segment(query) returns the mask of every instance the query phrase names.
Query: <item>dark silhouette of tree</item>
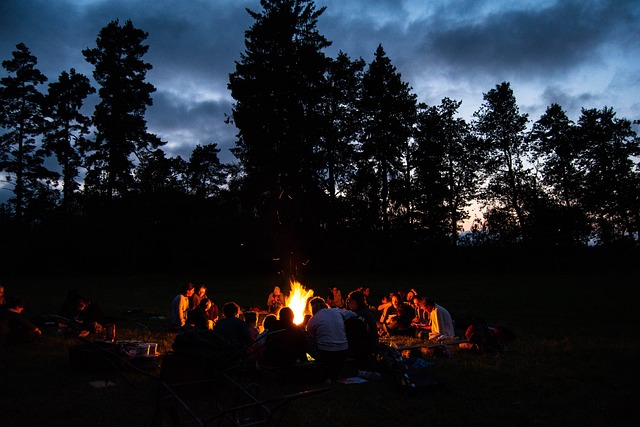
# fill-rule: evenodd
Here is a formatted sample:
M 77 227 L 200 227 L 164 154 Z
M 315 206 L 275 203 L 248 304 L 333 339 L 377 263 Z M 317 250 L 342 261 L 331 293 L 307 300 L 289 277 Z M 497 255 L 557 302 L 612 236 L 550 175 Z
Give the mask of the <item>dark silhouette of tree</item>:
M 47 78 L 36 68 L 37 60 L 24 43 L 19 43 L 12 55 L 12 59 L 2 61 L 2 66 L 10 74 L 0 80 L 0 124 L 5 131 L 0 137 L 0 171 L 7 173 L 7 178 L 14 183 L 14 197 L 8 200 L 14 206 L 16 221 L 21 222 L 29 222 L 28 215 L 33 219 L 46 209 L 50 209 L 55 201 L 55 195 L 51 190 L 52 181 L 58 176 L 44 167 L 45 150 L 40 147 L 36 139 L 44 133 L 43 96 L 38 87 L 46 82 Z
M 378 218 L 377 222 L 373 225 L 375 229 L 386 231 L 390 230 L 392 221 L 397 221 L 406 226 L 409 222 L 410 174 L 410 142 L 416 118 L 417 108 L 416 96 L 410 92 L 412 87 L 402 80 L 401 75 L 392 64 L 381 44 L 375 51 L 375 57 L 363 76 L 363 95 L 360 110 L 363 121 L 363 133 L 361 141 L 361 158 L 357 166 L 362 170 L 356 178 L 362 180 L 356 186 L 366 190 L 360 194 L 369 209 L 373 210 Z
M 271 232 L 271 238 L 280 253 L 298 252 L 297 247 L 303 235 L 317 229 L 325 196 L 321 190 L 319 175 L 322 166 L 316 151 L 320 144 L 323 121 L 321 108 L 326 86 L 325 74 L 330 60 L 321 51 L 331 44 L 316 29 L 317 19 L 325 9 L 317 9 L 311 0 L 261 0 L 262 12 L 248 11 L 255 22 L 245 34 L 245 51 L 236 63 L 236 70 L 230 75 L 229 88 L 235 101 L 232 113 L 233 124 L 239 129 L 234 153 L 243 167 L 243 204 L 246 212 L 263 222 L 263 227 Z
M 426 239 L 432 243 L 444 242 L 457 243 L 463 221 L 469 217 L 468 209 L 475 195 L 479 182 L 479 171 L 478 144 L 465 120 L 456 116 L 462 102 L 444 98 L 440 105 L 428 107 L 423 104 L 419 112 L 415 136 L 416 150 L 414 155 L 415 173 L 415 202 L 421 229 L 426 230 Z
M 157 149 L 152 153 L 142 158 L 136 169 L 136 185 L 140 193 L 170 194 L 187 193 L 187 183 L 185 178 L 187 171 L 187 163 L 179 156 L 174 158 L 168 157 L 161 149 Z
M 195 147 L 189 159 L 186 170 L 187 179 L 190 193 L 201 199 L 206 199 L 218 196 L 220 195 L 221 187 L 226 183 L 227 173 L 225 166 L 220 161 L 218 155 L 220 151 L 216 143 L 202 146 L 198 145 Z
M 93 77 L 100 86 L 99 93 L 101 101 L 96 107 L 93 116 L 93 123 L 96 129 L 96 137 L 94 142 L 88 145 L 86 191 L 106 197 L 109 201 L 115 196 L 123 196 L 134 187 L 133 168 L 133 155 L 140 159 L 153 154 L 155 149 L 163 144 L 158 138 L 147 132 L 146 121 L 144 117 L 147 107 L 152 105 L 151 95 L 155 90 L 153 85 L 145 81 L 147 72 L 153 67 L 142 59 L 148 50 L 148 46 L 142 44 L 149 34 L 135 27 L 129 19 L 122 27 L 116 19 L 101 29 L 96 41 L 97 48 L 82 50 L 85 60 L 95 66 Z
M 323 189 L 329 196 L 329 226 L 333 227 L 336 222 L 343 222 L 346 215 L 344 199 L 354 177 L 356 166 L 356 144 L 361 132 L 362 125 L 359 112 L 359 107 L 362 95 L 362 78 L 365 62 L 362 58 L 353 61 L 343 52 L 339 52 L 337 58 L 331 61 L 328 71 L 327 88 L 323 109 L 325 124 L 324 138 L 321 142 L 318 151 L 323 168 Z
M 526 201 L 532 197 L 530 192 L 534 189 L 532 174 L 524 162 L 527 149 L 525 138 L 525 131 L 528 120 L 528 114 L 520 114 L 513 92 L 508 82 L 503 82 L 484 95 L 484 103 L 474 115 L 475 121 L 475 130 L 481 141 L 481 154 L 484 159 L 483 170 L 486 183 L 480 193 L 480 199 L 489 207 L 484 216 L 495 235 L 500 235 L 503 241 L 508 240 L 515 242 L 521 241 L 526 238 L 528 206 Z
M 594 224 L 596 233 L 595 238 L 598 243 L 606 245 L 625 241 L 638 242 L 638 212 L 640 211 L 639 196 L 640 189 L 637 166 L 631 157 L 640 155 L 640 142 L 628 119 L 617 119 L 612 108 L 605 107 L 601 109 L 583 109 L 578 122 L 578 141 L 580 152 L 579 165 L 584 175 L 584 189 L 581 203 Z
M 578 166 L 579 150 L 575 124 L 569 119 L 560 105 L 553 103 L 533 126 L 530 138 L 532 161 L 541 175 L 541 182 L 548 200 L 547 210 L 549 223 L 545 224 L 546 232 L 556 234 L 555 243 L 565 246 L 582 245 L 587 243 L 590 231 L 590 227 L 580 200 L 584 175 Z
M 87 96 L 96 92 L 85 75 L 79 74 L 72 68 L 69 72 L 63 71 L 56 82 L 50 83 L 46 97 L 46 115 L 49 121 L 44 139 L 44 147 L 49 151 L 54 153 L 62 171 L 62 211 L 69 214 L 73 209 L 75 201 L 80 185 L 76 179 L 79 175 L 79 169 L 83 164 L 83 156 L 79 147 L 86 147 L 88 142 L 86 136 L 89 132 L 90 119 L 84 115 L 80 111 Z

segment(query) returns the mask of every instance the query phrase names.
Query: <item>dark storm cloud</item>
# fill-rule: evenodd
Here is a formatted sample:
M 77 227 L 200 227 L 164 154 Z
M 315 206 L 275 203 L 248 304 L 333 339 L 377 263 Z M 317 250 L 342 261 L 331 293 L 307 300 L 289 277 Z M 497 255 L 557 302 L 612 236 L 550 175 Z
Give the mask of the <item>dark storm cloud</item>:
M 443 65 L 456 70 L 461 75 L 471 71 L 486 74 L 519 73 L 532 76 L 543 73 L 550 74 L 562 73 L 579 65 L 600 61 L 604 50 L 624 44 L 638 52 L 638 3 L 633 1 L 562 1 L 543 9 L 508 11 L 493 13 L 480 22 L 461 23 L 453 26 L 439 26 L 435 20 L 436 28 L 425 35 L 421 53 L 429 55 Z
M 575 94 L 570 94 L 561 88 L 556 86 L 549 86 L 544 92 L 540 98 L 545 101 L 545 106 L 548 106 L 554 103 L 561 105 L 565 111 L 579 111 L 583 106 L 590 105 L 598 99 L 597 97 L 592 94 L 586 92 Z M 571 120 L 577 121 L 578 117 L 570 116 Z
M 167 155 L 174 156 L 178 155 L 187 161 L 196 145 L 202 145 L 216 143 L 221 150 L 219 156 L 222 162 L 230 163 L 236 160 L 228 150 L 232 145 L 237 130 L 233 125 L 225 123 L 225 118 L 230 112 L 230 106 L 228 102 L 222 102 L 207 101 L 191 105 L 181 104 L 176 104 L 173 99 L 162 94 L 157 94 L 154 98 L 154 107 L 148 110 L 147 117 L 150 129 L 156 134 L 164 135 L 163 140 L 169 143 L 163 148 Z
M 640 56 L 640 3 L 636 0 L 523 0 L 519 1 L 475 0 L 316 0 L 317 8 L 328 7 L 318 21 L 318 30 L 334 44 L 325 52 L 333 58 L 340 49 L 354 59 L 361 57 L 370 64 L 378 44 L 382 44 L 392 63 L 417 93 L 419 101 L 434 104 L 445 96 L 461 100 L 467 116 L 481 105 L 483 93 L 502 81 L 510 81 L 524 110 L 536 118 L 550 102 L 566 103 L 567 109 L 607 105 L 637 110 L 638 86 L 637 60 Z M 165 151 L 188 158 L 192 145 L 216 142 L 222 148 L 221 157 L 233 160 L 227 149 L 234 145 L 236 128 L 224 123 L 225 114 L 230 114 L 233 101 L 227 89 L 228 77 L 244 49 L 244 32 L 254 23 L 244 8 L 261 12 L 260 0 L 0 0 L 0 59 L 9 59 L 17 43 L 24 42 L 38 59 L 38 68 L 54 82 L 62 71 L 73 67 L 90 77 L 94 68 L 84 60 L 81 50 L 94 47 L 99 30 L 117 18 L 121 24 L 130 19 L 136 27 L 148 32 L 149 51 L 144 59 L 153 66 L 146 79 L 158 89 L 153 95 L 154 105 L 146 109 L 149 130 L 168 142 Z M 87 100 L 87 110 L 91 110 L 98 98 Z
M 8 60 L 17 43 L 24 42 L 38 59 L 38 68 L 53 82 L 61 72 L 73 68 L 90 77 L 94 68 L 83 59 L 82 49 L 95 47 L 99 31 L 110 22 L 117 19 L 121 24 L 130 19 L 135 27 L 149 33 L 145 42 L 150 48 L 144 59 L 153 66 L 146 79 L 158 89 L 153 95 L 154 105 L 147 109 L 148 129 L 169 143 L 165 149 L 169 154 L 188 158 L 190 151 L 195 144 L 217 143 L 222 149 L 220 156 L 226 161 L 234 160 L 228 150 L 233 144 L 235 127 L 224 123 L 225 114 L 231 113 L 231 100 L 227 90 L 228 74 L 234 70 L 234 63 L 244 49 L 244 32 L 252 23 L 244 7 L 260 5 L 257 1 L 211 1 L 201 0 L 179 1 L 168 0 L 138 1 L 123 0 L 115 1 L 54 1 L 28 0 L 14 1 L 0 0 L 0 56 Z M 86 102 L 89 111 L 98 100 L 95 96 Z

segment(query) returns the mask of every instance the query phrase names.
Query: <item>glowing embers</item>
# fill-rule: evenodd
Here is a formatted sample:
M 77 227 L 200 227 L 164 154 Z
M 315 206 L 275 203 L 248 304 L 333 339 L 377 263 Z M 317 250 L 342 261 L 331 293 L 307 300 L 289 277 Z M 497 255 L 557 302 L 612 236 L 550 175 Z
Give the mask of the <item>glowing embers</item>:
M 296 280 L 292 279 L 290 282 L 290 289 L 289 296 L 286 298 L 285 305 L 290 308 L 294 313 L 294 324 L 301 324 L 304 320 L 304 316 L 311 313 L 308 309 L 308 300 L 313 297 L 314 292 L 311 289 L 307 290 Z

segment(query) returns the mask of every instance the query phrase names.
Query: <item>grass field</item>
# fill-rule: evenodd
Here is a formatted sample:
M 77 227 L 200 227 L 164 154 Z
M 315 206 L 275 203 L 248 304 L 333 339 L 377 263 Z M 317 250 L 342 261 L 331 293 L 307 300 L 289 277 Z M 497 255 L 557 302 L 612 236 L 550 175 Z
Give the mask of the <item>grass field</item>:
M 405 286 L 430 295 L 454 314 L 485 317 L 491 325 L 503 324 L 518 335 L 505 352 L 495 357 L 455 349 L 451 358 L 435 358 L 429 370 L 443 386 L 413 393 L 380 381 L 354 385 L 333 384 L 329 392 L 291 402 L 280 425 L 289 426 L 416 426 L 499 425 L 510 426 L 637 425 L 635 410 L 640 399 L 640 347 L 636 306 L 640 282 L 635 272 L 605 272 L 427 275 L 423 274 L 326 276 L 301 278 L 302 283 L 324 297 L 329 287 L 336 285 L 345 292 L 361 285 L 370 286 L 376 296 Z M 119 426 L 150 425 L 156 404 L 158 380 L 147 376 L 113 377 L 114 387 L 94 388 L 89 382 L 105 378 L 74 369 L 69 362 L 69 347 L 79 342 L 76 338 L 46 333 L 37 343 L 0 349 L 0 376 L 3 392 L 0 402 L 1 426 Z M 169 351 L 174 335 L 168 329 L 169 304 L 182 282 L 207 283 L 209 292 L 219 306 L 232 299 L 242 306 L 263 306 L 276 281 L 269 277 L 191 277 L 187 275 L 154 277 L 12 277 L 4 280 L 8 293 L 27 299 L 26 317 L 56 313 L 68 290 L 74 288 L 87 297 L 99 301 L 107 314 L 117 318 L 118 338 L 159 343 L 160 352 Z M 287 384 L 270 385 L 278 392 L 289 392 Z M 125 314 L 132 309 L 143 311 L 134 315 Z

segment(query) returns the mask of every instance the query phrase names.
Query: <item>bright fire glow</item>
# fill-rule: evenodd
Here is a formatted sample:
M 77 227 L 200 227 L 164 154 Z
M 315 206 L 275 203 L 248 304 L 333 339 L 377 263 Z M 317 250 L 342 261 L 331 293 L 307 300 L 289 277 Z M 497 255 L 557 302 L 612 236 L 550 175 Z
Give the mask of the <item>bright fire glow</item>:
M 303 322 L 305 314 L 308 312 L 307 307 L 307 303 L 314 293 L 312 289 L 306 290 L 297 280 L 290 280 L 290 292 L 285 301 L 285 305 L 290 308 L 294 313 L 294 324 L 300 324 Z

